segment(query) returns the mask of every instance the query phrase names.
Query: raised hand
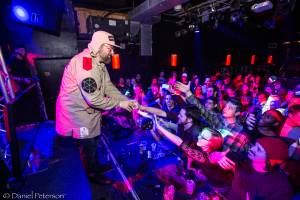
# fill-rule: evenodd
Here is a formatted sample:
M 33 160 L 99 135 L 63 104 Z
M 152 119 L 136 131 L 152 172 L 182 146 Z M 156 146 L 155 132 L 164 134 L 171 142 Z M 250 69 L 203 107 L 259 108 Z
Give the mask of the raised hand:
M 248 130 L 253 130 L 255 128 L 256 120 L 255 115 L 253 114 L 249 114 L 247 118 L 246 117 L 246 122 Z
M 186 85 L 180 82 L 176 82 L 175 86 L 175 90 L 176 89 L 180 91 L 186 95 L 190 93 L 191 93 L 190 88 L 190 82 Z
M 230 150 L 230 149 L 225 150 L 227 151 L 221 152 L 214 152 L 210 154 L 209 159 L 211 162 L 212 163 L 218 164 L 220 167 L 226 170 L 233 170 L 234 172 L 235 167 L 235 163 L 230 159 L 226 156 L 227 154 Z

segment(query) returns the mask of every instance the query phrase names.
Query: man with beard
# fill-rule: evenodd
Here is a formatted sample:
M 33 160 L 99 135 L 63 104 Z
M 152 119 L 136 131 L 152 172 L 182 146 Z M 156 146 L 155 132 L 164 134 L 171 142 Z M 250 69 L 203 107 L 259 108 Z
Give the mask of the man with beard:
M 87 48 L 80 53 L 74 56 L 65 68 L 58 97 L 56 104 L 56 130 L 61 140 L 73 138 L 80 152 L 80 156 L 89 179 L 97 183 L 104 178 L 97 173 L 100 167 L 97 158 L 97 148 L 99 139 L 101 124 L 101 110 L 108 110 L 116 107 L 120 107 L 129 111 L 133 109 L 134 105 L 134 101 L 129 101 L 126 96 L 122 95 L 112 83 L 105 65 L 109 63 L 114 52 L 114 47 L 120 47 L 115 44 L 113 35 L 103 31 L 98 31 L 93 34 L 92 39 Z

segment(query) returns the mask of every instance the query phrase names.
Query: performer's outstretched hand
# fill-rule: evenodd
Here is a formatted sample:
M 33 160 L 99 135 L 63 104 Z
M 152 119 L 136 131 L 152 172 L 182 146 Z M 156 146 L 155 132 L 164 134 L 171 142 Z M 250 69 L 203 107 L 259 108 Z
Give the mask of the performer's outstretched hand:
M 119 106 L 124 109 L 125 109 L 130 112 L 134 109 L 135 109 L 135 106 L 137 106 L 135 102 L 135 101 L 130 100 L 126 100 L 124 101 L 120 101 Z
M 132 109 L 140 109 L 141 107 L 141 105 L 135 100 L 131 100 L 130 103 L 130 107 L 131 105 Z

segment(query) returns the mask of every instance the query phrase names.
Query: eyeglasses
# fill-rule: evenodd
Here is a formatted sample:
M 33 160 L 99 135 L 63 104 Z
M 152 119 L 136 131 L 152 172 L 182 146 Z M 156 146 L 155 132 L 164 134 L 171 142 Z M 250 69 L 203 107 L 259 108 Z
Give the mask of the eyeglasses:
M 106 44 L 102 45 L 104 46 L 110 51 L 114 52 L 114 47 L 110 45 Z

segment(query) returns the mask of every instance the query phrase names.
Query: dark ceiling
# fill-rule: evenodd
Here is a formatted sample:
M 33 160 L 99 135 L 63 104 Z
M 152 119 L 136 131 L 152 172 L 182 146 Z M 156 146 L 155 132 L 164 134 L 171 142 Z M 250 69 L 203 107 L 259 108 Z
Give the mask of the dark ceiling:
M 255 15 L 250 11 L 250 6 L 256 2 L 260 2 L 262 0 L 190 0 L 182 6 L 183 10 L 179 12 L 176 12 L 172 9 L 161 13 L 161 20 L 167 22 L 175 23 L 178 25 L 183 23 L 184 26 L 189 25 L 190 21 L 194 21 L 193 17 L 198 19 L 200 18 L 199 13 L 203 13 L 206 11 L 210 12 L 209 16 L 212 17 L 212 12 L 213 4 L 218 12 L 218 6 L 221 10 L 226 6 L 231 5 L 227 10 L 227 16 L 232 17 L 233 12 L 237 11 L 239 16 L 241 20 L 248 20 L 252 18 L 253 23 L 257 26 L 264 26 L 270 29 L 270 25 L 266 24 L 270 18 L 271 20 L 283 18 L 292 10 L 293 11 L 292 16 L 293 18 L 297 19 L 299 15 L 299 12 L 296 12 L 296 0 L 290 0 L 291 2 L 287 0 L 270 0 L 274 3 L 274 8 L 262 15 Z M 146 0 L 72 0 L 75 7 L 76 6 L 94 9 L 105 10 L 114 12 L 127 13 L 145 1 Z M 224 17 L 226 9 L 216 13 L 219 19 Z
M 142 3 L 145 0 L 72 0 L 74 5 L 77 6 L 83 7 L 96 9 L 103 10 L 109 10 L 121 12 L 128 12 L 128 11 Z

